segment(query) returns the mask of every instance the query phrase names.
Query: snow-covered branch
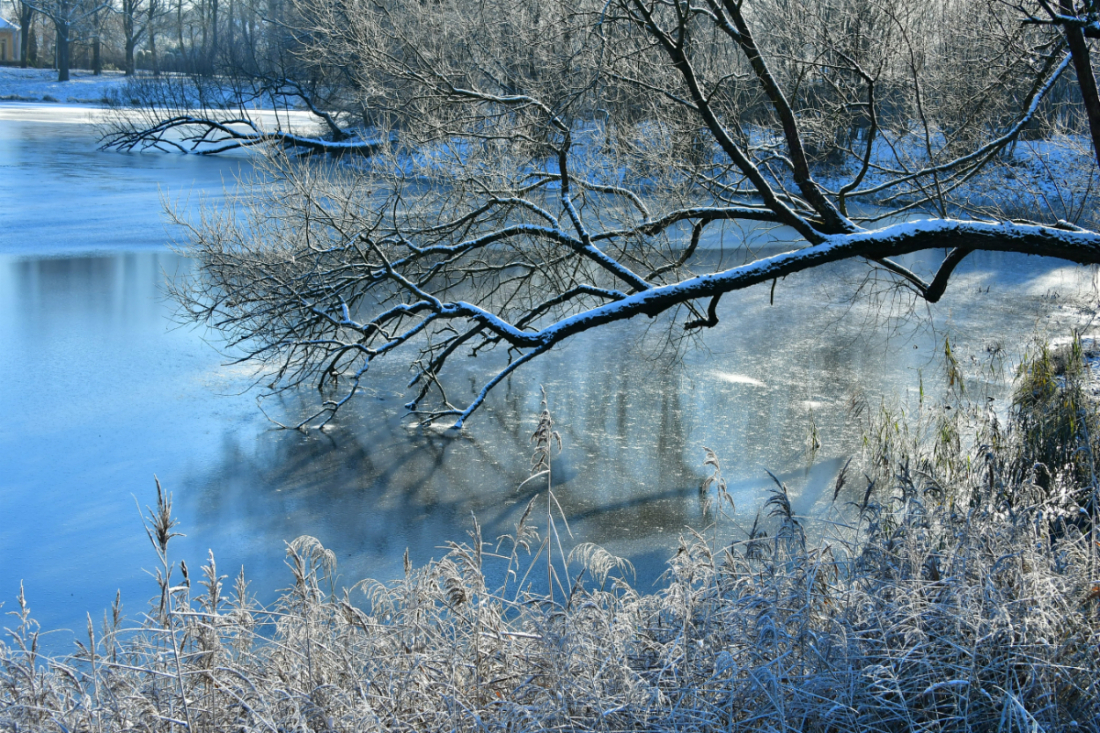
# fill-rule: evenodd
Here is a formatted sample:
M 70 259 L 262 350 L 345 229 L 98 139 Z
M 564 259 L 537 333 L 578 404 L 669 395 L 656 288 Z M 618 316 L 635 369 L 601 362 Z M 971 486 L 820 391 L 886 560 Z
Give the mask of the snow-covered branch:
M 249 116 L 240 116 L 217 118 L 184 114 L 157 120 L 149 125 L 116 124 L 105 133 L 101 141 L 104 148 L 127 152 L 137 150 L 154 150 L 203 155 L 213 155 L 236 149 L 268 144 L 311 153 L 338 155 L 352 154 L 369 156 L 377 152 L 383 145 L 381 141 L 356 139 L 345 136 L 340 140 L 329 140 L 319 137 L 301 135 L 279 130 L 265 130 Z
M 507 375 L 579 334 L 633 318 L 677 314 L 679 333 L 715 325 L 722 316 L 722 296 L 833 263 L 857 261 L 932 304 L 942 298 L 959 264 L 973 251 L 1013 252 L 1100 264 L 1100 242 L 1093 198 L 1100 169 L 1065 146 L 1088 142 L 1089 115 L 1066 95 L 1066 69 L 1079 62 L 1060 25 L 1033 23 L 1022 9 L 998 2 L 936 6 L 911 0 L 891 5 L 812 0 L 801 3 L 665 0 L 564 0 L 550 8 L 535 0 L 442 0 L 426 4 L 304 2 L 296 3 L 306 55 L 318 68 L 338 69 L 370 135 L 325 121 L 331 142 L 261 130 L 242 115 L 203 123 L 188 115 L 161 119 L 114 145 L 209 148 L 265 142 L 329 153 L 361 146 L 371 155 L 348 162 L 303 161 L 272 150 L 264 160 L 266 175 L 228 211 L 191 225 L 191 248 L 199 271 L 175 291 L 187 315 L 224 331 L 230 352 L 266 366 L 270 391 L 312 386 L 325 394 L 318 415 L 328 421 L 357 390 L 376 360 L 400 358 L 412 366 L 409 408 L 424 420 L 446 419 L 462 426 Z M 454 364 L 495 350 L 501 352 L 463 405 L 452 388 Z M 945 252 L 938 265 L 925 272 L 898 258 L 917 252 Z M 756 247 L 762 236 L 779 245 L 764 257 Z

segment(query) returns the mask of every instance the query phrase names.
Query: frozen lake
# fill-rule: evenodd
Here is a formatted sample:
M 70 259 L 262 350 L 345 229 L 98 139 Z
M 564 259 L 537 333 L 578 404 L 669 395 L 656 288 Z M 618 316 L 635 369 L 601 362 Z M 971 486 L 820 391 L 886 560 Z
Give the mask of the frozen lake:
M 155 566 L 136 508 L 152 502 L 154 472 L 172 494 L 184 537 L 172 547 L 197 572 L 212 547 L 221 572 L 233 577 L 242 565 L 261 601 L 291 581 L 283 563 L 283 542 L 308 533 L 338 554 L 342 582 L 397 576 L 406 546 L 415 564 L 438 556 L 447 540 L 464 540 L 473 512 L 489 540 L 509 531 L 536 488 L 525 485 L 540 385 L 545 386 L 566 449 L 554 463 L 555 491 L 578 541 L 594 541 L 635 561 L 643 588 L 658 578 L 681 530 L 706 524 L 700 493 L 704 445 L 718 452 L 742 519 L 750 522 L 769 482 L 764 467 L 787 479 L 801 514 L 821 508 L 837 470 L 859 443 L 849 404 L 916 393 L 921 379 L 932 394 L 942 382 L 938 356 L 949 333 L 975 379 L 996 348 L 1014 359 L 1035 333 L 1059 335 L 1081 318 L 1080 301 L 1097 302 L 1092 272 L 1051 261 L 1005 255 L 972 257 L 922 326 L 872 323 L 868 308 L 845 304 L 856 265 L 781 280 L 769 306 L 767 288 L 724 297 L 719 327 L 703 335 L 703 348 L 669 355 L 660 328 L 639 321 L 578 338 L 502 385 L 457 439 L 406 428 L 403 368 L 390 364 L 390 379 L 375 380 L 328 435 L 272 430 L 247 391 L 249 370 L 226 366 L 201 331 L 175 326 L 161 292 L 164 279 L 188 271 L 189 261 L 170 252 L 162 200 L 190 208 L 204 198 L 216 203 L 246 160 L 97 152 L 88 108 L 0 104 L 0 450 L 0 599 L 10 611 L 22 579 L 34 614 L 46 629 L 84 629 L 86 611 L 98 618 L 118 588 L 131 618 L 144 610 L 155 586 L 142 569 Z M 806 450 L 813 423 L 823 444 L 811 464 Z M 64 632 L 47 643 L 68 649 Z

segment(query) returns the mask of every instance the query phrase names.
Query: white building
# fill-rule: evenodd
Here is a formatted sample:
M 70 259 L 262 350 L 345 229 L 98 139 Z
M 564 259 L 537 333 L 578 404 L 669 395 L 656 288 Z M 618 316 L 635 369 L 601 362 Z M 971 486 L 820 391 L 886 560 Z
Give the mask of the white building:
M 20 56 L 20 27 L 0 17 L 0 62 L 10 62 L 19 60 Z

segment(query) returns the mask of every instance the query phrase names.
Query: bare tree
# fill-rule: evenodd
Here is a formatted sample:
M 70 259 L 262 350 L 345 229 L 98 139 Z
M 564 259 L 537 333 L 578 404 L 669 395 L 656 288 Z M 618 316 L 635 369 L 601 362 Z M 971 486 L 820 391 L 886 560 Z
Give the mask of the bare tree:
M 103 70 L 102 51 L 102 42 L 104 13 L 105 7 L 94 11 L 91 16 L 92 48 L 92 62 L 93 74 L 97 76 L 101 75 Z
M 1061 29 L 1072 58 L 1075 72 L 1089 126 L 1089 130 L 1097 162 L 1100 163 L 1100 94 L 1092 67 L 1091 56 L 1086 37 L 1100 38 L 1100 7 L 1095 0 L 1080 2 L 1073 0 L 1060 0 L 1055 4 L 1045 0 L 1037 0 L 1036 2 L 1016 5 L 1016 9 L 1026 16 L 1028 24 L 1051 26 Z
M 150 62 L 154 75 L 159 75 L 160 71 L 159 60 L 156 43 L 157 22 L 161 9 L 158 0 L 146 0 L 146 15 L 145 32 L 147 47 L 149 54 Z
M 27 68 L 28 65 L 30 44 L 30 35 L 35 11 L 33 7 L 25 2 L 18 2 L 17 4 L 20 27 L 20 68 Z
M 974 250 L 1009 251 L 1100 263 L 1100 237 L 1087 213 L 1097 170 L 1071 163 L 1050 176 L 1088 179 L 1066 196 L 1073 205 L 1010 212 L 1004 183 L 979 187 L 1044 114 L 1052 91 L 1080 64 L 1065 30 L 1082 26 L 1055 13 L 1043 18 L 1009 5 L 898 0 L 765 0 L 751 5 L 740 0 L 440 0 L 418 3 L 330 0 L 299 3 L 293 8 L 306 59 L 343 73 L 369 138 L 384 141 L 369 160 L 350 165 L 271 154 L 267 175 L 229 212 L 192 225 L 190 247 L 199 272 L 174 292 L 191 318 L 223 330 L 234 353 L 267 367 L 270 392 L 311 383 L 323 393 L 319 411 L 297 424 L 325 423 L 348 401 L 377 359 L 403 353 L 412 365 L 410 410 L 425 420 L 452 419 L 459 428 L 508 374 L 573 336 L 619 321 L 671 313 L 689 332 L 717 324 L 722 295 L 841 260 L 859 260 L 931 304 L 940 299 L 957 265 Z M 746 245 L 744 264 L 717 267 L 700 243 L 738 224 L 770 228 L 787 251 L 757 260 Z M 470 400 L 453 401 L 446 390 L 451 362 L 497 350 L 499 356 Z M 915 272 L 896 258 L 918 251 L 944 251 L 939 267 L 929 272 Z M 1092 119 L 1077 105 L 1066 139 Z
M 129 103 L 107 116 L 108 122 L 101 141 L 105 148 L 123 151 L 146 150 L 211 155 L 237 149 L 273 144 L 288 149 L 313 154 L 370 156 L 382 148 L 385 142 L 360 130 L 349 130 L 341 123 L 346 114 L 326 109 L 319 101 L 326 93 L 315 80 L 302 81 L 278 75 L 278 71 L 253 74 L 238 68 L 235 75 L 174 77 L 166 79 L 131 83 L 125 101 Z M 274 108 L 274 121 L 261 122 L 257 106 Z M 314 124 L 300 121 L 303 112 Z
M 56 56 L 58 71 L 58 81 L 68 81 L 70 77 L 70 47 L 73 32 L 85 22 L 107 7 L 108 3 L 104 0 L 46 0 L 24 3 L 50 19 L 54 25 L 55 31 Z
M 191 18 L 191 58 L 176 70 L 190 70 L 187 76 L 176 75 L 151 84 L 148 80 L 132 83 L 125 94 L 126 112 L 115 116 L 103 139 L 104 147 L 122 150 L 149 149 L 206 154 L 270 143 L 312 153 L 371 155 L 382 143 L 361 125 L 362 111 L 344 73 L 330 65 L 309 60 L 302 52 L 301 36 L 283 21 L 281 5 L 267 2 L 261 32 L 257 29 L 257 3 L 241 6 L 232 2 L 220 13 L 219 4 L 211 0 L 191 6 L 196 15 Z M 129 57 L 140 36 L 149 32 L 152 20 L 140 27 L 132 20 L 126 23 Z M 320 131 L 290 126 L 288 112 L 305 111 L 320 127 Z M 274 129 L 257 124 L 253 110 L 259 106 L 277 112 Z M 178 3 L 175 10 L 177 48 L 185 49 L 183 3 Z M 137 0 L 124 0 L 124 20 L 137 18 Z
M 120 15 L 123 35 L 123 70 L 127 76 L 133 76 L 135 72 L 135 52 L 148 26 L 142 24 L 141 20 L 143 8 L 140 0 L 122 0 L 118 10 Z

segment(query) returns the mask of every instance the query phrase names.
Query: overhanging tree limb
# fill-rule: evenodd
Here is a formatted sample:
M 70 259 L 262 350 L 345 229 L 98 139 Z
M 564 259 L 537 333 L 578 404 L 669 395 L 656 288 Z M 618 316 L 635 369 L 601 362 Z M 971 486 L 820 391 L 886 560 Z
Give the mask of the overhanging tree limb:
M 1074 214 L 1026 212 L 1031 223 L 1015 222 L 976 184 L 997 165 L 1012 163 L 1012 143 L 1044 124 L 1048 100 L 1071 62 L 1061 26 L 1028 24 L 1020 13 L 998 2 L 940 9 L 956 24 L 983 23 L 981 34 L 943 23 L 930 33 L 927 3 L 863 4 L 857 24 L 832 0 L 805 0 L 795 15 L 782 3 L 723 0 L 564 0 L 550 8 L 535 0 L 445 0 L 419 5 L 375 3 L 323 12 L 328 0 L 297 4 L 315 63 L 342 67 L 362 104 L 378 112 L 358 138 L 394 141 L 350 165 L 272 155 L 270 175 L 235 212 L 191 226 L 191 249 L 200 264 L 198 274 L 175 292 L 190 318 L 223 328 L 238 354 L 269 366 L 272 392 L 307 385 L 322 389 L 325 421 L 347 401 L 336 385 L 355 390 L 372 362 L 404 353 L 413 367 L 409 408 L 424 420 L 452 418 L 461 426 L 507 375 L 574 336 L 640 316 L 651 318 L 685 307 L 689 331 L 717 324 L 723 295 L 838 262 L 863 260 L 932 304 L 942 297 L 957 267 L 973 251 L 997 251 L 1056 257 L 1083 264 L 1100 264 L 1100 238 L 1090 217 L 1091 183 L 1071 195 Z M 453 363 L 497 350 L 501 356 L 462 405 L 452 384 Z M 906 254 L 947 251 L 931 272 L 904 260 Z M 768 237 L 785 251 L 760 253 L 758 241 Z M 959 60 L 934 56 L 959 45 Z M 1018 193 L 1028 168 L 1013 169 Z

